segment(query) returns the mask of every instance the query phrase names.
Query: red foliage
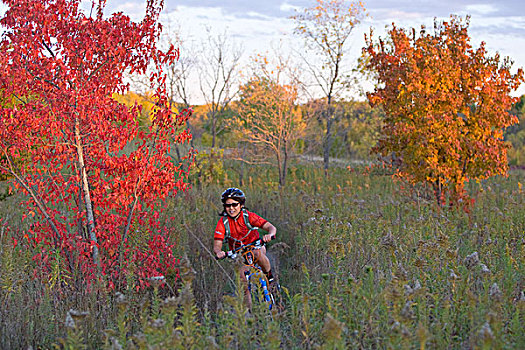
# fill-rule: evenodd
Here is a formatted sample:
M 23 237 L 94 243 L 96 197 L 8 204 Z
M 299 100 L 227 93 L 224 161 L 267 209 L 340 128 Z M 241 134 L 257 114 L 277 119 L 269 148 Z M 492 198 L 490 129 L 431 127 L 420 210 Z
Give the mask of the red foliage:
M 109 286 L 131 271 L 143 282 L 147 277 L 161 274 L 175 266 L 177 260 L 172 254 L 172 243 L 159 218 L 158 204 L 170 194 L 186 187 L 184 180 L 187 174 L 180 164 L 174 164 L 169 155 L 172 144 L 188 141 L 192 136 L 186 131 L 180 132 L 191 111 L 174 116 L 163 88 L 164 78 L 161 67 L 178 59 L 178 51 L 171 47 L 166 53 L 157 48 L 156 43 L 161 30 L 158 17 L 163 1 L 148 0 L 145 18 L 137 24 L 121 13 L 103 18 L 104 1 L 92 6 L 97 15 L 88 17 L 78 9 L 79 0 L 3 0 L 10 7 L 0 22 L 7 29 L 0 43 L 0 100 L 4 101 L 0 113 L 0 171 L 14 177 L 16 187 L 28 196 L 28 208 L 39 213 L 41 220 L 33 225 L 28 240 L 42 252 L 36 258 L 46 267 L 46 262 L 59 251 L 66 269 L 88 281 L 102 275 L 107 277 Z M 138 106 L 132 110 L 112 99 L 112 93 L 124 93 L 130 87 L 122 80 L 127 71 L 141 73 L 154 66 L 151 81 L 157 106 L 151 125 L 147 131 L 138 128 Z

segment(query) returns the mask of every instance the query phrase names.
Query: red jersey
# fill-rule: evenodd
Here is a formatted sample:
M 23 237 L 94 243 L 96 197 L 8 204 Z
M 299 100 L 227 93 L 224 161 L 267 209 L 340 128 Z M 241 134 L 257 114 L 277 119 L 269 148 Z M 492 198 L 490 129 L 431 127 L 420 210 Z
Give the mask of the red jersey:
M 257 230 L 253 230 L 248 234 L 249 230 L 244 221 L 242 210 L 235 220 L 229 216 L 227 216 L 230 230 L 230 234 L 233 239 L 229 239 L 229 243 L 230 249 L 233 249 L 236 242 L 234 239 L 241 240 L 243 244 L 249 244 L 260 238 Z M 254 228 L 262 228 L 267 221 L 267 220 L 247 210 L 250 225 Z M 224 240 L 225 236 L 225 228 L 222 216 L 217 223 L 214 235 L 214 239 L 219 240 Z

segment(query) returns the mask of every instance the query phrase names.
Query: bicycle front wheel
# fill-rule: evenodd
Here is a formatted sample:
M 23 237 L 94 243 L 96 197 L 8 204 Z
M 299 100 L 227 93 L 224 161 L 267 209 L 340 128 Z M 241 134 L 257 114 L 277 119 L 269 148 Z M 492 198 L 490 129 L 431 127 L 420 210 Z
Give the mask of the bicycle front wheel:
M 274 308 L 275 303 L 275 299 L 270 290 L 269 283 L 266 277 L 262 271 L 259 270 L 250 275 L 249 282 L 249 289 L 251 296 L 252 300 L 252 304 L 258 304 L 263 308 L 270 311 Z

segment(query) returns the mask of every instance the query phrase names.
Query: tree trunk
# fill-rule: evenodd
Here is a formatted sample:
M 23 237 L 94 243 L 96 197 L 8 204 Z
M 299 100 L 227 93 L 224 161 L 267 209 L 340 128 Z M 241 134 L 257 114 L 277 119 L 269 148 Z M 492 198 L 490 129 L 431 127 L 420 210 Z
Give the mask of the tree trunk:
M 442 188 L 440 180 L 436 180 L 438 181 L 434 182 L 434 190 L 437 203 L 439 208 L 441 208 L 443 207 L 442 194 Z
M 283 187 L 283 165 L 281 162 L 281 155 L 279 150 L 275 150 L 277 163 L 278 171 L 278 185 L 279 189 L 282 189 Z
M 213 148 L 215 147 L 216 139 L 216 117 L 214 112 L 211 113 L 212 125 L 212 131 L 211 129 L 212 137 L 212 142 L 211 147 Z
M 177 155 L 177 159 L 180 164 L 182 161 L 181 155 L 180 152 L 178 145 L 175 145 L 175 150 Z
M 239 185 L 242 189 L 243 185 L 244 169 L 245 163 L 244 161 L 246 153 L 247 143 L 248 142 L 243 142 L 243 150 L 241 158 L 241 167 L 239 177 Z
M 328 177 L 329 160 L 332 141 L 332 137 L 331 132 L 333 121 L 334 121 L 331 109 L 329 104 L 326 113 L 326 130 L 323 154 L 324 169 L 325 177 Z
M 93 260 L 99 269 L 99 271 L 101 267 L 99 258 L 98 243 L 97 238 L 95 232 L 95 226 L 93 209 L 90 194 L 89 184 L 86 170 L 84 157 L 83 146 L 81 142 L 80 131 L 80 126 L 79 121 L 77 116 L 75 123 L 75 139 L 78 157 L 78 161 L 81 177 L 82 190 L 84 194 L 84 200 L 86 209 L 87 223 L 88 234 L 91 241 L 93 245 Z
M 288 152 L 285 145 L 284 156 L 283 166 L 282 183 L 282 187 L 284 187 L 286 183 L 287 168 L 288 164 L 287 162 L 288 158 Z M 286 144 L 286 141 L 285 142 Z

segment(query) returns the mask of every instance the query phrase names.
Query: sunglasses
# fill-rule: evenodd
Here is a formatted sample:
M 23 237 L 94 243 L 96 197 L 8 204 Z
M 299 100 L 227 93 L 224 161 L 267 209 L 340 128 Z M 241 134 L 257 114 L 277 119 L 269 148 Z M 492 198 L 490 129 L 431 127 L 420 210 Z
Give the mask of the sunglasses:
M 235 208 L 239 206 L 241 204 L 238 202 L 234 203 L 226 204 L 223 204 L 224 208 L 228 208 L 231 207 Z

